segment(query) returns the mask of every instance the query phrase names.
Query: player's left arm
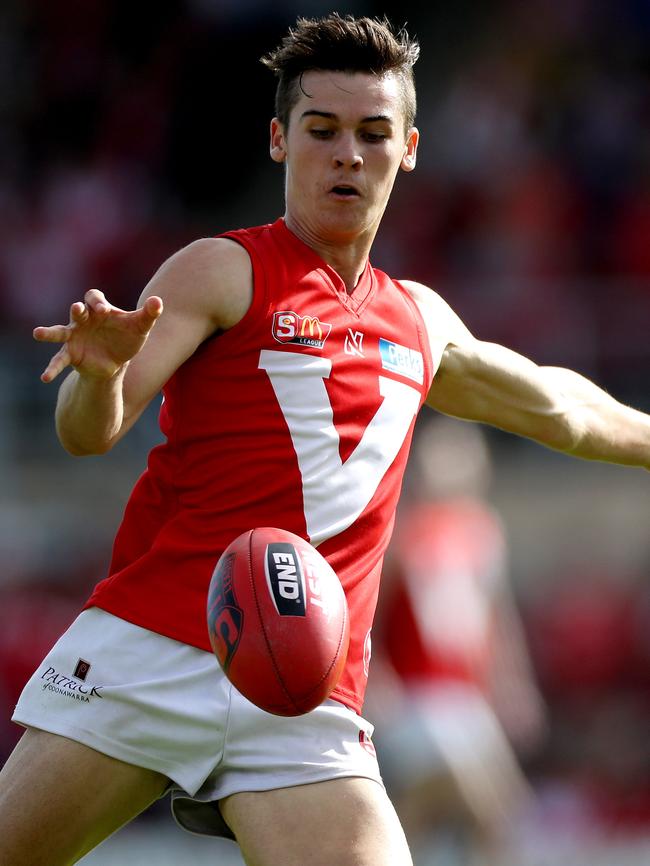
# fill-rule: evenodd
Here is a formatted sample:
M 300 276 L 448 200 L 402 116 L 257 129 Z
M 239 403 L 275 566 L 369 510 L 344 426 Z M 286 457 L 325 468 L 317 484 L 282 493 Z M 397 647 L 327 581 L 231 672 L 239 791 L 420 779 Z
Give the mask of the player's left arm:
M 427 400 L 428 405 L 444 413 L 468 420 L 486 423 L 512 433 L 527 437 L 551 448 L 583 458 L 650 468 L 650 416 L 621 403 L 585 377 L 569 369 L 540 366 L 518 353 L 497 344 L 477 340 L 456 315 L 434 292 L 416 284 L 409 284 L 408 288 L 423 313 L 428 330 L 434 358 L 438 366 Z

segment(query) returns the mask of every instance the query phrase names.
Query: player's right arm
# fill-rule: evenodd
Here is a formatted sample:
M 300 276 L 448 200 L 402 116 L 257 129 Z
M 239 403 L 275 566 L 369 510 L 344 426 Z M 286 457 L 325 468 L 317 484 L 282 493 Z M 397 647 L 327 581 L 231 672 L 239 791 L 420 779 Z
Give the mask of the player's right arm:
M 93 289 L 86 293 L 84 301 L 72 304 L 69 324 L 35 328 L 36 340 L 63 344 L 40 377 L 49 383 L 70 365 L 73 369 L 60 388 L 56 412 L 57 433 L 63 446 L 74 455 L 103 454 L 123 437 L 169 378 L 205 339 L 236 324 L 248 310 L 252 297 L 252 269 L 248 255 L 241 246 L 230 240 L 206 238 L 196 241 L 178 252 L 163 264 L 142 293 L 136 310 L 125 311 L 112 306 L 100 291 Z

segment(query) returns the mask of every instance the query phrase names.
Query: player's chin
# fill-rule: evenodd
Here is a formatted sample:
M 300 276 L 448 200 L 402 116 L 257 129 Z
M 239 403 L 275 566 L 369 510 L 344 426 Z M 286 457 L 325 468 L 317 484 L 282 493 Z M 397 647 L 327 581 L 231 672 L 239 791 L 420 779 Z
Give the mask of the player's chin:
M 346 234 L 360 234 L 366 231 L 373 222 L 372 215 L 368 208 L 353 203 L 349 204 L 334 202 L 329 207 L 324 208 L 320 215 L 321 222 L 333 232 L 342 232 Z

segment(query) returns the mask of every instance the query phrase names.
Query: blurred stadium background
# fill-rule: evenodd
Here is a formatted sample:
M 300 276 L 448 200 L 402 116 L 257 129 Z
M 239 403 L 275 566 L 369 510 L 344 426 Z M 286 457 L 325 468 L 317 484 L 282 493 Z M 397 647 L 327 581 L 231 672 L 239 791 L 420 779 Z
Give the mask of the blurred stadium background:
M 33 325 L 67 320 L 68 304 L 89 286 L 100 286 L 117 305 L 131 306 L 157 265 L 184 242 L 238 226 L 273 220 L 282 210 L 282 175 L 266 156 L 274 83 L 257 58 L 276 44 L 297 14 L 318 15 L 333 9 L 319 0 L 170 0 L 154 4 L 107 0 L 4 0 L 0 8 L 0 462 L 0 612 L 0 760 L 5 758 L 19 734 L 7 719 L 25 678 L 104 573 L 120 512 L 156 433 L 156 406 L 113 453 L 100 459 L 72 460 L 56 444 L 52 421 L 56 390 L 37 379 L 50 352 L 30 340 Z M 336 7 L 341 13 L 385 14 L 421 39 L 422 57 L 416 68 L 422 141 L 417 173 L 400 178 L 372 257 L 376 267 L 435 286 L 481 338 L 505 343 L 541 363 L 570 366 L 597 380 L 621 400 L 650 411 L 650 4 L 645 0 L 512 0 L 377 4 L 358 1 Z M 489 434 L 498 469 L 490 497 L 507 524 L 516 592 L 549 715 L 548 735 L 522 760 L 540 799 L 535 813 L 521 829 L 519 866 L 634 866 L 650 860 L 650 479 L 642 471 L 576 462 L 496 432 Z M 232 845 L 221 847 L 177 832 L 161 806 L 85 860 L 88 864 L 241 862 Z

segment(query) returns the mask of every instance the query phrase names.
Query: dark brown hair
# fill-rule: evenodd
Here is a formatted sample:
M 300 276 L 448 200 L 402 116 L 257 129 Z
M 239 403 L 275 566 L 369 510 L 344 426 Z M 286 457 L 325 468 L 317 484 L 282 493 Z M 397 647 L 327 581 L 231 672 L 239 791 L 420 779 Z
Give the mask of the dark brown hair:
M 337 12 L 319 19 L 299 18 L 276 50 L 261 58 L 261 62 L 275 73 L 279 80 L 276 92 L 275 109 L 278 118 L 287 129 L 291 110 L 298 100 L 302 75 L 309 70 L 326 70 L 348 72 L 365 72 L 377 75 L 393 73 L 399 78 L 402 94 L 402 103 L 406 130 L 413 125 L 416 111 L 416 101 L 413 67 L 419 56 L 419 46 L 416 40 L 410 38 L 404 29 L 395 32 L 387 18 L 379 19 L 366 17 L 340 16 Z

